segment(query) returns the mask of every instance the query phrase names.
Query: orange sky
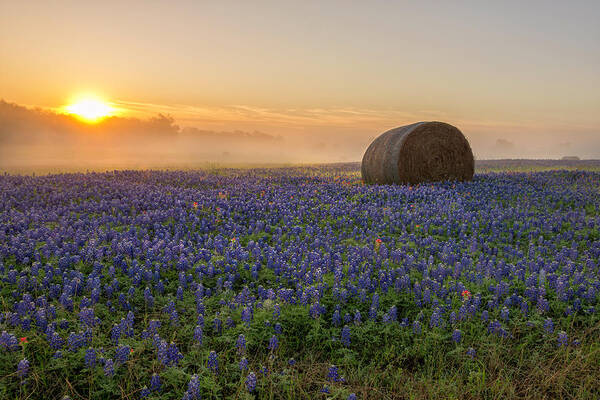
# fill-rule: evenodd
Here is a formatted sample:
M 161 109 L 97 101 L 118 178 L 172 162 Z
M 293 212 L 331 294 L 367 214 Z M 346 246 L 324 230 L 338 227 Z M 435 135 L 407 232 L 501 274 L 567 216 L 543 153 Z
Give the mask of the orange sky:
M 498 139 L 512 143 L 512 156 L 557 156 L 570 151 L 586 157 L 600 157 L 600 29 L 596 17 L 600 12 L 599 2 L 580 2 L 558 5 L 547 2 L 505 2 L 493 5 L 480 2 L 427 2 L 417 5 L 412 2 L 319 2 L 315 1 L 201 2 L 71 2 L 4 1 L 0 6 L 0 98 L 8 102 L 57 110 L 82 94 L 100 96 L 127 116 L 148 118 L 162 112 L 173 116 L 179 126 L 221 131 L 259 131 L 296 141 L 328 135 L 331 141 L 356 140 L 363 142 L 389 128 L 421 120 L 443 120 L 462 128 L 479 157 L 497 156 Z

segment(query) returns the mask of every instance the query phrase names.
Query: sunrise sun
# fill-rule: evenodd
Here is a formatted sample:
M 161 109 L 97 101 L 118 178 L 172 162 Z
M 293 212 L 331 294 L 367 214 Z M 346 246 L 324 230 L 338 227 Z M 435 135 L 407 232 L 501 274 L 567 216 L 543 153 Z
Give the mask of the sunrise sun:
M 71 114 L 84 121 L 90 123 L 94 123 L 112 115 L 114 115 L 115 109 L 108 104 L 95 98 L 88 97 L 86 98 L 81 98 L 70 104 L 64 107 L 64 111 L 69 114 Z

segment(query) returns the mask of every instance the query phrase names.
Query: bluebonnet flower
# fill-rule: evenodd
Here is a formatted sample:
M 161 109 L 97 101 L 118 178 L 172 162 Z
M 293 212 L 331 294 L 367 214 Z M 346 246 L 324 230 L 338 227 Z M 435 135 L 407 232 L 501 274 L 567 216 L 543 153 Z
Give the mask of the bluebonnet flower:
M 28 360 L 27 359 L 23 359 L 18 363 L 17 370 L 17 375 L 22 378 L 27 376 L 29 373 L 30 364 Z
M 565 317 L 566 316 L 568 316 L 572 315 L 574 311 L 573 307 L 569 306 L 567 306 L 564 312 Z
M 49 338 L 49 343 L 50 347 L 54 350 L 60 350 L 63 346 L 64 345 L 64 341 L 58 333 L 54 331 L 55 332 L 52 332 Z
M 338 369 L 338 367 L 334 365 L 332 365 L 329 367 L 328 374 L 328 379 L 332 382 L 339 382 L 340 380 Z
M 483 310 L 481 314 L 481 317 L 482 321 L 488 321 L 489 319 L 489 314 L 487 310 Z
M 239 362 L 238 366 L 241 372 L 247 369 L 248 367 L 248 362 L 246 358 L 244 356 Z
M 462 334 L 460 330 L 459 329 L 455 329 L 452 334 L 452 339 L 456 344 L 460 343 L 462 338 Z
M 211 351 L 209 354 L 208 361 L 208 368 L 211 369 L 214 373 L 218 373 L 219 366 L 218 363 L 218 357 L 215 351 Z
M 200 325 L 196 325 L 196 326 L 194 329 L 193 336 L 195 341 L 199 343 L 198 344 L 202 345 L 203 343 L 203 331 L 201 326 Z
M 508 321 L 509 317 L 509 309 L 507 307 L 503 307 L 503 309 L 501 311 L 500 316 L 504 321 Z
M 140 395 L 139 393 L 140 398 L 147 398 L 151 393 L 150 389 L 148 389 L 145 385 L 140 391 Z
M 194 374 L 191 378 L 189 384 L 188 382 L 188 387 L 187 391 L 188 399 L 200 399 L 200 387 L 198 375 Z
M 107 376 L 111 376 L 111 378 L 114 374 L 114 363 L 112 359 L 107 359 L 104 364 L 104 374 Z
M 161 325 L 161 322 L 158 320 L 151 319 L 148 323 L 148 328 L 151 333 L 157 333 L 157 332 Z
M 13 351 L 18 349 L 18 341 L 15 335 L 10 334 L 5 331 L 1 331 L 3 332 L 0 335 L 0 347 L 10 351 Z
M 218 312 L 217 315 L 214 319 L 213 321 L 213 325 L 214 331 L 218 334 L 220 334 L 222 331 L 222 323 L 221 319 L 218 318 Z
M 432 314 L 430 318 L 430 328 L 442 326 L 441 325 L 441 315 L 438 308 Z
M 242 334 L 241 333 L 238 337 L 236 344 L 237 344 L 237 348 L 239 353 L 242 354 L 245 352 L 246 348 L 246 340 L 244 335 Z
M 169 314 L 169 320 L 171 321 L 171 325 L 174 326 L 178 326 L 179 324 L 179 315 L 176 309 L 173 309 Z
M 336 309 L 333 314 L 332 318 L 332 322 L 333 326 L 339 326 L 341 323 L 341 319 L 339 310 Z
M 585 171 L 517 174 L 482 174 L 472 182 L 374 188 L 360 185 L 350 173 L 316 169 L 315 176 L 277 171 L 215 175 L 204 172 L 117 171 L 105 174 L 59 175 L 47 178 L 0 176 L 8 190 L 0 191 L 0 203 L 6 206 L 0 221 L 9 228 L 0 232 L 0 279 L 8 300 L 0 315 L 0 327 L 7 330 L 36 330 L 35 348 L 59 355 L 64 347 L 83 356 L 93 340 L 109 339 L 115 367 L 120 365 L 118 350 L 127 338 L 139 338 L 132 329 L 157 314 L 177 325 L 186 290 L 195 304 L 182 317 L 211 332 L 233 327 L 240 312 L 245 331 L 252 325 L 254 309 L 260 309 L 260 321 L 274 319 L 268 327 L 256 326 L 259 331 L 274 333 L 282 346 L 285 336 L 281 324 L 287 310 L 304 305 L 313 318 L 327 317 L 320 325 L 340 330 L 339 343 L 349 347 L 355 307 L 366 313 L 371 325 L 401 321 L 397 328 L 410 328 L 414 337 L 429 325 L 451 337 L 459 322 L 468 320 L 475 330 L 486 327 L 493 336 L 510 337 L 507 326 L 516 310 L 525 320 L 541 321 L 542 332 L 557 335 L 569 314 L 588 319 L 595 315 L 600 287 L 596 279 L 598 247 L 589 233 L 598 226 L 585 207 L 596 204 L 597 174 Z M 175 345 L 157 336 L 161 330 L 171 338 L 174 329 L 161 327 L 150 321 L 140 336 L 153 344 L 161 368 L 175 365 L 182 356 Z M 409 299 L 420 311 L 419 316 L 398 313 L 388 294 Z M 20 350 L 18 337 L 3 331 L 0 335 L 0 352 Z M 371 245 L 375 235 L 383 237 L 377 253 Z M 478 288 L 484 292 L 466 296 L 467 287 Z M 429 199 L 453 197 L 451 208 L 447 202 Z M 99 331 L 97 314 L 107 318 Z M 42 192 L 42 197 L 31 201 L 27 195 Z M 155 303 L 170 304 L 162 310 L 154 310 Z M 567 337 L 559 347 L 577 342 Z M 558 186 L 561 196 L 548 196 Z M 215 326 L 214 318 L 221 318 L 224 326 Z M 191 208 L 194 200 L 205 208 Z M 52 190 L 51 201 L 41 201 Z M 141 313 L 134 325 L 133 312 Z M 233 193 L 217 195 L 224 188 Z M 98 365 L 102 353 L 96 348 Z M 350 237 L 357 245 L 343 242 Z M 210 282 L 210 289 L 197 282 Z
M 343 344 L 345 347 L 349 347 L 350 345 L 350 329 L 346 324 L 342 329 L 341 336 L 341 340 Z
M 416 335 L 420 335 L 422 331 L 421 323 L 417 320 L 415 320 L 412 325 L 413 333 Z
M 487 329 L 488 333 L 497 333 L 502 327 L 499 321 L 498 320 L 494 320 L 488 324 L 488 328 Z
M 84 308 L 80 311 L 79 316 L 81 322 L 90 327 L 92 327 L 96 325 L 100 322 L 98 318 L 95 317 L 94 310 L 91 308 Z
M 472 347 L 469 347 L 466 352 L 468 356 L 472 359 L 475 358 L 476 354 L 476 350 Z
M 505 329 L 502 327 L 501 327 L 494 332 L 499 336 L 503 338 L 506 338 L 511 337 L 510 333 Z
M 323 312 L 323 310 L 321 306 L 318 301 L 317 301 L 310 306 L 309 310 L 309 314 L 312 318 L 317 319 L 318 319 Z
M 167 365 L 172 365 L 176 366 L 183 357 L 182 353 L 179 351 L 175 343 L 171 342 L 167 347 L 166 351 L 166 355 Z
M 449 322 L 452 326 L 453 325 L 455 324 L 457 320 L 457 316 L 455 311 L 452 311 L 450 314 L 449 318 Z
M 158 335 L 155 335 L 154 344 L 157 350 L 157 358 L 163 365 L 168 366 L 176 366 L 183 357 L 183 355 L 179 351 L 175 343 L 172 342 L 168 345 L 165 340 L 161 339 Z
M 528 301 L 523 301 L 520 306 L 521 311 L 524 316 L 527 316 L 529 312 L 529 306 L 527 302 Z
M 348 395 L 347 400 L 356 400 L 357 398 L 355 394 L 353 393 L 352 393 Z
M 537 308 L 540 313 L 545 313 L 549 311 L 549 304 L 548 300 L 543 297 L 540 296 L 538 299 L 537 304 Z
M 247 387 L 248 392 L 252 393 L 256 389 L 257 379 L 255 374 L 253 373 L 255 372 L 250 372 L 247 377 L 245 381 L 246 389 Z
M 120 346 L 116 349 L 115 358 L 117 362 L 121 363 L 125 363 L 127 360 L 131 351 L 130 347 L 126 345 L 122 346 Z
M 394 304 L 392 307 L 391 305 L 389 312 L 388 311 L 389 318 L 391 322 L 397 321 L 397 308 Z
M 426 288 L 423 292 L 423 301 L 424 303 L 429 304 L 431 303 L 431 292 L 429 288 Z
M 278 340 L 276 335 L 274 335 L 270 338 L 268 348 L 272 351 L 276 350 L 279 344 Z
M 389 315 L 387 312 L 383 314 L 382 318 L 382 322 L 385 324 L 389 324 L 391 322 L 390 319 Z
M 116 345 L 118 345 L 121 334 L 122 333 L 120 324 L 114 324 L 112 329 L 111 330 L 111 338 L 115 344 Z
M 250 308 L 246 307 L 242 310 L 241 318 L 244 323 L 248 326 L 249 326 L 252 319 L 252 313 Z
M 154 304 L 154 298 L 149 287 L 146 287 L 143 294 L 144 294 L 144 298 L 146 305 L 150 308 L 152 308 Z
M 352 317 L 349 313 L 345 313 L 344 316 L 344 323 L 346 323 L 346 324 L 351 322 L 352 321 Z
M 30 319 L 26 317 L 21 320 L 21 326 L 23 330 L 28 331 L 31 329 L 31 319 Z
M 72 332 L 68 336 L 67 340 L 70 352 L 74 352 L 76 351 L 80 348 L 84 346 L 85 342 L 84 337 L 80 334 Z
M 568 346 L 568 337 L 566 333 L 567 332 L 562 331 L 558 333 L 558 337 L 557 339 L 558 345 L 559 347 L 563 346 L 564 347 Z
M 92 348 L 88 348 L 86 351 L 84 358 L 86 367 L 91 368 L 95 367 L 96 361 L 96 351 Z
M 376 319 L 377 315 L 377 309 L 373 307 L 371 307 L 369 311 L 369 319 L 374 320 Z
M 160 378 L 158 374 L 154 373 L 151 378 L 150 383 L 150 390 L 154 392 L 156 391 L 160 391 L 162 384 Z

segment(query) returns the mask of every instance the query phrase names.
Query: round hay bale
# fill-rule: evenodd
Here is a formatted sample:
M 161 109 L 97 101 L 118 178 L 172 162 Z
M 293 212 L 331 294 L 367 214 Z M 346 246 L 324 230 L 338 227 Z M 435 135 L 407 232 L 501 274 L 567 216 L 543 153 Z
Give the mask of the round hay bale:
M 431 122 L 421 122 L 396 128 L 383 133 L 373 141 L 367 149 L 363 157 L 361 169 L 362 177 L 365 183 L 384 184 L 415 184 L 423 182 L 450 180 L 471 180 L 474 173 L 474 159 L 470 145 L 459 129 L 446 123 L 435 121 Z

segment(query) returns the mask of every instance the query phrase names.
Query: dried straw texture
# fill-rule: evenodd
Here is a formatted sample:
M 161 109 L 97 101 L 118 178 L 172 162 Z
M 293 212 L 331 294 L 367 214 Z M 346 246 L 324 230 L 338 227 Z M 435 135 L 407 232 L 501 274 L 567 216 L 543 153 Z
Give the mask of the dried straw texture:
M 364 154 L 361 169 L 362 177 L 365 183 L 384 184 L 415 184 L 423 182 L 450 180 L 471 180 L 474 173 L 474 159 L 470 145 L 460 130 L 453 126 L 442 122 L 419 122 L 414 124 L 396 128 L 382 134 L 373 141 Z

